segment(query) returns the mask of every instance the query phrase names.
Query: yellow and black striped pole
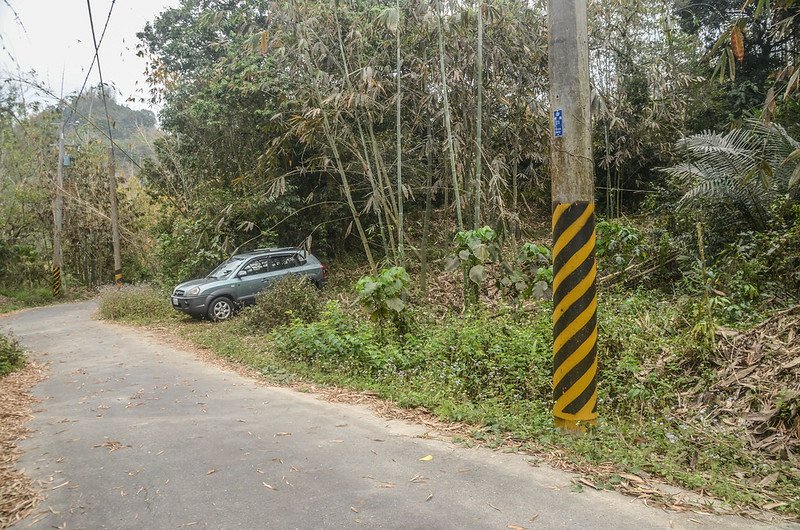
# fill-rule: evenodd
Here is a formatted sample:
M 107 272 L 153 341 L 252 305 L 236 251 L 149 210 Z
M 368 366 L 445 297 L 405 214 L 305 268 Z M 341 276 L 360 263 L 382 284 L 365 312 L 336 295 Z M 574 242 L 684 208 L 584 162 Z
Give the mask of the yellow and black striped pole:
M 52 271 L 52 278 L 51 282 L 52 290 L 53 297 L 59 297 L 61 294 L 62 279 L 61 276 L 61 268 L 58 266 L 53 266 Z
M 588 42 L 586 0 L 548 0 L 550 95 L 552 124 L 550 161 L 552 185 L 553 273 L 553 324 L 554 340 L 553 363 L 553 412 L 555 424 L 565 430 L 581 431 L 597 418 L 597 318 L 593 160 L 591 146 L 590 91 L 588 69 Z
M 123 284 L 123 276 L 122 269 L 116 269 L 115 272 L 114 279 L 114 283 L 117 289 L 121 288 Z
M 583 422 L 590 422 L 597 418 L 597 313 L 594 202 L 579 201 L 569 204 L 558 204 L 553 207 L 553 263 L 554 267 L 553 296 L 554 309 L 553 313 L 554 347 L 553 370 L 554 417 L 558 426 L 569 429 L 580 429 Z

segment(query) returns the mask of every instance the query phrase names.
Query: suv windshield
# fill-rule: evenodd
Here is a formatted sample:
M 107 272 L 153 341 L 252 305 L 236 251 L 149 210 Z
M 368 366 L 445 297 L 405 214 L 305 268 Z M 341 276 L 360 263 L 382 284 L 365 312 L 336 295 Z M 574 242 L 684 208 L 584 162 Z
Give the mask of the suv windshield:
M 244 258 L 236 257 L 232 257 L 221 264 L 210 273 L 206 278 L 213 279 L 223 279 L 229 276 L 242 260 Z

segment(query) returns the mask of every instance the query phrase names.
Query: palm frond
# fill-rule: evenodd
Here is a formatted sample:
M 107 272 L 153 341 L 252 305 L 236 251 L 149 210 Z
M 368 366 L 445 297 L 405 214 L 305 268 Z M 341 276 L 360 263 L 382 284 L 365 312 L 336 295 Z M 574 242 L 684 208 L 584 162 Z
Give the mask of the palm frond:
M 679 208 L 693 208 L 709 210 L 720 204 L 728 204 L 730 212 L 738 212 L 738 219 L 755 228 L 764 228 L 767 224 L 769 206 L 800 181 L 800 155 L 797 155 L 800 144 L 779 125 L 752 120 L 745 127 L 722 134 L 709 131 L 687 137 L 678 142 L 678 147 L 685 153 L 685 162 L 660 170 L 684 188 L 684 194 L 679 202 Z

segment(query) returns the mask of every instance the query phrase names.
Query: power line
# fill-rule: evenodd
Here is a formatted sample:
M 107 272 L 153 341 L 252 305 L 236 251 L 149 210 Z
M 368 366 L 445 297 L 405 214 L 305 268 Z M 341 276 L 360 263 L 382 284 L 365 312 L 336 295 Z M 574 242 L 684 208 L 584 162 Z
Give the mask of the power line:
M 115 4 L 116 0 L 112 0 L 100 38 L 96 45 L 96 52 L 93 56 L 82 85 L 76 98 L 76 106 L 85 89 L 87 83 L 93 69 L 95 62 L 98 60 L 97 55 L 97 49 L 103 42 L 106 32 Z M 65 121 L 66 124 L 71 118 L 74 112 L 74 107 L 70 107 L 70 112 Z M 91 8 L 90 10 L 90 19 L 91 17 Z
M 120 152 L 134 165 L 139 169 L 143 169 L 142 167 L 130 153 L 121 146 L 111 137 L 107 131 L 93 121 L 87 116 L 77 110 L 77 106 L 65 102 L 49 89 L 41 85 L 22 78 L 1 78 L 7 82 L 14 81 L 25 84 L 43 93 L 53 99 L 58 101 L 69 107 L 74 114 L 85 120 L 90 125 L 94 128 L 102 135 L 108 138 L 115 148 Z
M 108 130 L 108 136 L 111 141 L 113 150 L 113 139 L 111 123 L 108 111 L 107 101 L 105 91 L 105 87 L 103 79 L 101 65 L 99 55 L 99 47 L 95 32 L 91 7 L 91 0 L 87 0 L 87 5 L 93 42 L 95 51 L 95 55 L 94 57 L 97 64 L 98 72 L 99 76 L 102 99 L 104 107 Z M 111 11 L 109 11 L 109 19 L 110 17 Z M 113 151 L 112 152 L 112 161 L 113 159 Z
M 15 21 L 20 27 L 23 31 L 27 37 L 27 30 L 24 25 L 18 13 L 17 12 L 8 0 L 3 0 L 3 2 L 10 10 L 15 19 Z M 0 41 L 3 39 L 0 35 Z

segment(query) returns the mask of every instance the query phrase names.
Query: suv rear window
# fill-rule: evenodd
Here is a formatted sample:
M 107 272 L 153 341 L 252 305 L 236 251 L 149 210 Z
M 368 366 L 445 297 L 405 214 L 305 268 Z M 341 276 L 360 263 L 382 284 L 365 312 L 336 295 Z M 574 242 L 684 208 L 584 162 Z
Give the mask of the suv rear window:
M 270 271 L 276 271 L 281 270 L 297 266 L 298 262 L 296 255 L 292 254 L 293 255 L 275 256 L 270 258 Z

